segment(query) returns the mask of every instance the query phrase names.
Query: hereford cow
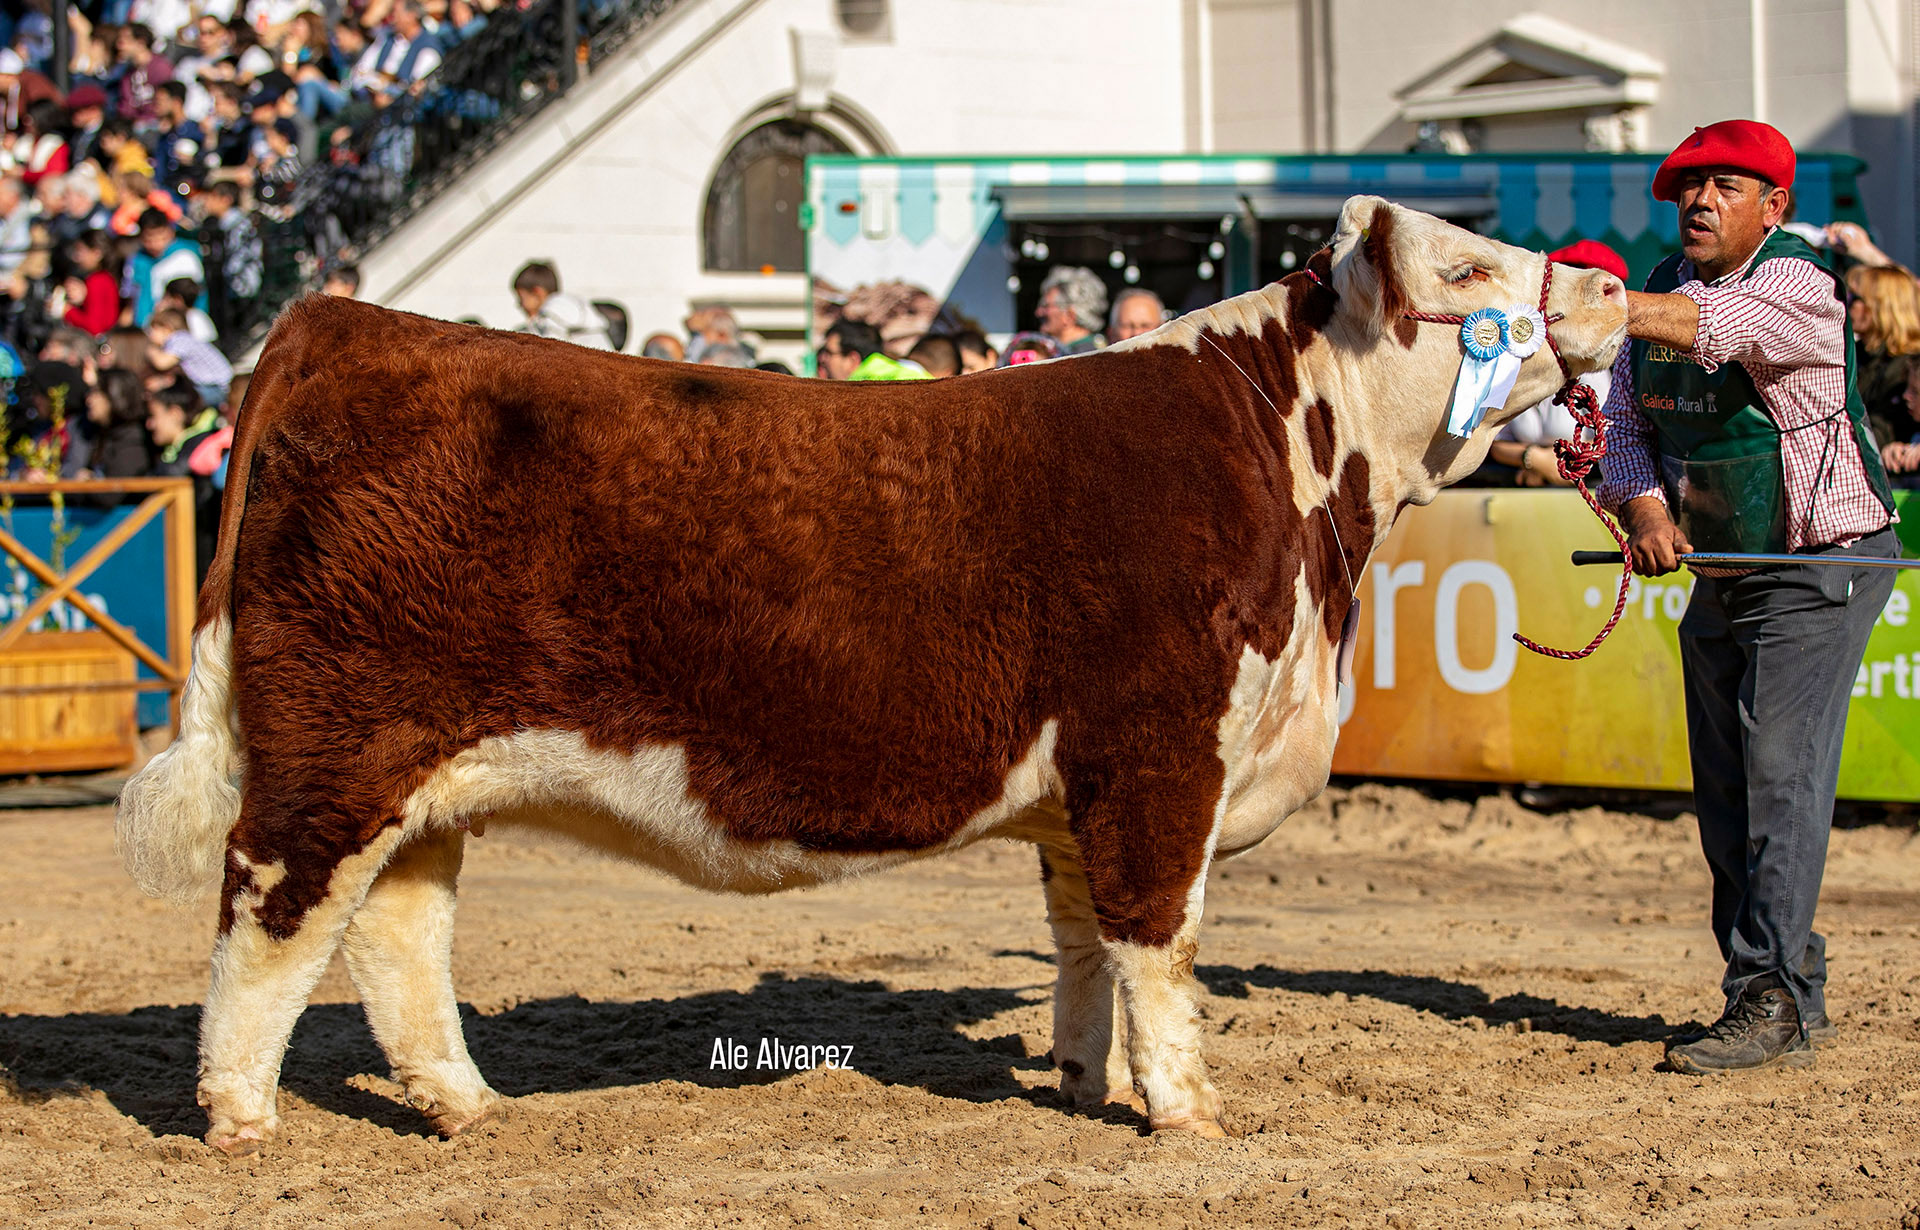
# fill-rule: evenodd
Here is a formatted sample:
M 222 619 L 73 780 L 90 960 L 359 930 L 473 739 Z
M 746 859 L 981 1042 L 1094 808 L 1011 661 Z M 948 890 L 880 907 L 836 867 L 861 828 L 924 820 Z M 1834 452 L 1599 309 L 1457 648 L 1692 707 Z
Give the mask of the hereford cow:
M 216 560 L 203 587 L 179 739 L 126 785 L 116 822 L 125 861 L 144 890 L 184 900 L 219 884 L 219 927 L 202 1030 L 199 1094 L 218 1148 L 251 1152 L 275 1132 L 278 1070 L 292 1025 L 338 944 L 406 1096 L 447 1136 L 473 1125 L 498 1101 L 465 1050 L 448 964 L 456 882 L 466 836 L 518 823 L 555 831 L 716 890 L 762 892 L 836 879 L 999 836 L 1036 843 L 1059 964 L 1052 1057 L 1076 1103 L 1131 1102 L 1159 1128 L 1220 1136 L 1221 1104 L 1202 1062 L 1192 970 L 1208 865 L 1257 844 L 1326 784 L 1336 733 L 1336 645 L 1366 561 L 1398 514 L 1479 465 L 1498 424 L 1563 381 L 1549 348 L 1527 359 L 1506 408 L 1462 441 L 1442 431 L 1462 348 L 1458 328 L 1405 317 L 1538 303 L 1544 260 L 1374 198 L 1354 198 L 1307 270 L 1090 356 L 922 384 L 841 384 L 636 359 L 316 297 L 293 306 L 275 326 L 240 417 Z M 1550 283 L 1554 338 L 1575 372 L 1606 367 L 1624 335 L 1625 293 L 1615 277 L 1561 267 Z

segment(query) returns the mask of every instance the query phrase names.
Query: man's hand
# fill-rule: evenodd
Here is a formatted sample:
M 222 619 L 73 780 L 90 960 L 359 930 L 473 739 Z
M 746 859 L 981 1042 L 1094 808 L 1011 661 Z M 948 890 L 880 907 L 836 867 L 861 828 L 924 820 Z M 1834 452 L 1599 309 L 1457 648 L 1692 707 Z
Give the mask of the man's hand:
M 1621 521 L 1628 534 L 1628 550 L 1634 572 L 1642 576 L 1660 576 L 1675 571 L 1680 567 L 1679 554 L 1691 552 L 1691 545 L 1672 520 L 1664 503 L 1655 496 L 1642 496 L 1629 501 L 1621 510 Z

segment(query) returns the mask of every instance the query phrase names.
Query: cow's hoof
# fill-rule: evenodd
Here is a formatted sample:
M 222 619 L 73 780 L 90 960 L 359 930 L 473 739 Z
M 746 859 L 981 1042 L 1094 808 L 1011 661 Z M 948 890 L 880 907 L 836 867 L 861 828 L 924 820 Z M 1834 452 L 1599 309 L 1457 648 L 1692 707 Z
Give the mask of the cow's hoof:
M 1137 1092 L 1131 1090 L 1111 1092 L 1101 1100 L 1101 1105 L 1126 1106 L 1138 1113 L 1146 1116 L 1148 1108 L 1144 1100 Z
M 210 1129 L 206 1137 L 208 1144 L 229 1157 L 244 1157 L 259 1153 L 263 1150 L 271 1134 L 271 1128 L 261 1125 L 250 1124 L 245 1126 L 220 1125 Z
M 1182 1132 L 1208 1139 L 1225 1139 L 1228 1135 L 1217 1119 L 1187 1116 L 1175 1119 L 1155 1119 L 1151 1121 L 1151 1128 L 1154 1133 L 1169 1132 Z
M 429 1115 L 436 1133 L 447 1140 L 466 1133 L 487 1122 L 504 1116 L 503 1103 L 497 1100 L 482 1108 L 479 1112 L 462 1117 L 449 1114 Z

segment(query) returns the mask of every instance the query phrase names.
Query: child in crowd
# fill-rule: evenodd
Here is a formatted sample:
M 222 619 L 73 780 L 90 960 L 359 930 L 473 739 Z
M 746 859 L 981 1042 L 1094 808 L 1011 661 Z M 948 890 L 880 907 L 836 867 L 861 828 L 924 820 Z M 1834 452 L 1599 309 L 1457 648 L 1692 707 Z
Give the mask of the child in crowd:
M 114 326 L 120 313 L 119 277 L 107 267 L 110 251 L 110 238 L 104 231 L 92 230 L 75 239 L 67 248 L 71 268 L 63 283 L 67 304 L 63 317 L 65 322 L 96 336 L 103 334 Z
M 178 307 L 156 309 L 149 321 L 146 330 L 151 345 L 148 352 L 148 363 L 155 372 L 163 374 L 178 371 L 191 384 L 204 404 L 216 407 L 224 401 L 233 377 L 233 369 L 221 352 L 209 343 L 193 336 L 189 331 L 186 313 Z
M 180 277 L 168 282 L 163 293 L 156 303 L 156 309 L 173 308 L 180 310 L 186 318 L 188 333 L 200 341 L 214 345 L 218 340 L 218 330 L 210 316 L 195 305 L 202 300 L 203 291 L 199 283 L 192 278 Z

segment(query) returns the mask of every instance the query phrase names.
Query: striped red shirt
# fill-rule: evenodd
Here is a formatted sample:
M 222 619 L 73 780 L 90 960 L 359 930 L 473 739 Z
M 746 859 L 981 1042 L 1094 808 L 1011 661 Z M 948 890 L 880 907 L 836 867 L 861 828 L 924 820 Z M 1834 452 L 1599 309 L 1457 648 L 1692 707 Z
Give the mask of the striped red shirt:
M 1709 372 L 1728 362 L 1739 362 L 1747 370 L 1766 410 L 1783 431 L 1782 452 L 1787 504 L 1787 549 L 1846 544 L 1886 527 L 1890 516 L 1869 483 L 1849 418 L 1842 413 L 1846 395 L 1845 345 L 1846 311 L 1827 272 L 1803 258 L 1779 257 L 1762 262 L 1749 279 L 1737 282 L 1745 267 L 1708 284 L 1696 279 L 1690 262 L 1682 261 L 1676 292 L 1693 300 L 1700 308 L 1696 342 L 1689 356 Z M 1609 423 L 1609 446 L 1603 463 L 1606 479 L 1598 494 L 1602 505 L 1612 511 L 1640 495 L 1667 499 L 1659 478 L 1657 436 L 1637 405 L 1630 346 L 1623 346 L 1616 359 L 1605 413 Z

